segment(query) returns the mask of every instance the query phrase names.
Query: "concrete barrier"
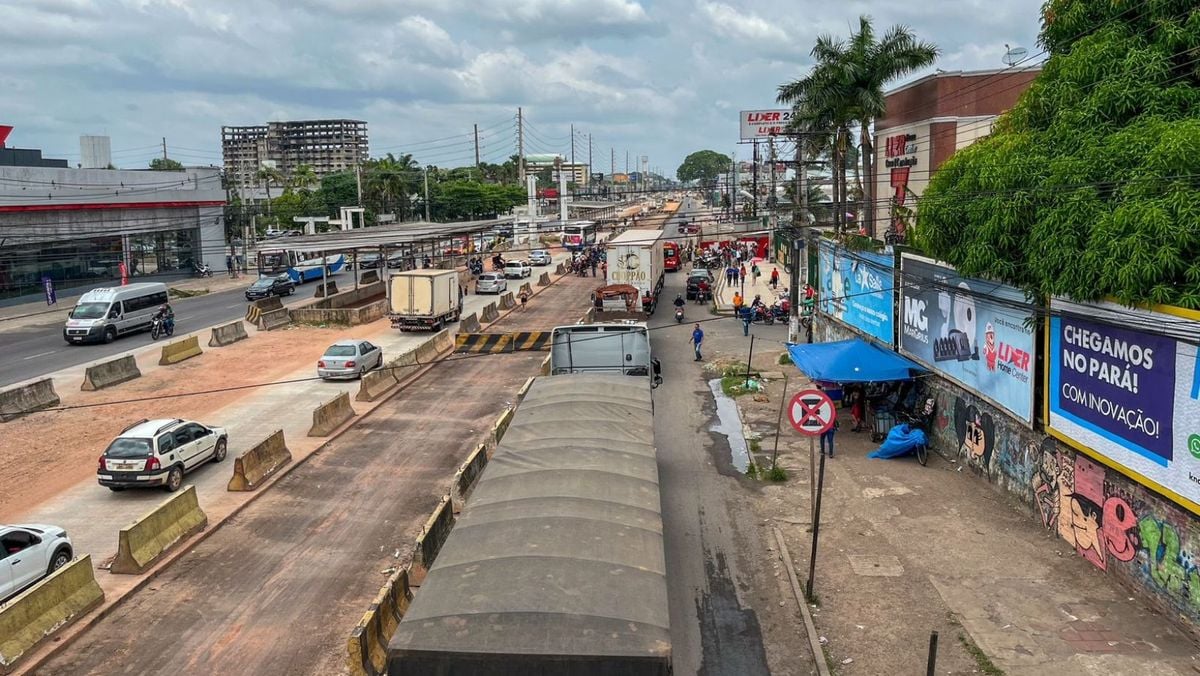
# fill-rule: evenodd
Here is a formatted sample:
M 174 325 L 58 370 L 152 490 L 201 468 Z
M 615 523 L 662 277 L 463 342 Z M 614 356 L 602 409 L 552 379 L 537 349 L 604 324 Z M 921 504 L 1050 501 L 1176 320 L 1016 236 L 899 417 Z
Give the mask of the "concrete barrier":
M 239 320 L 225 325 L 213 327 L 208 345 L 210 347 L 223 347 L 248 338 L 248 334 L 242 321 Z
M 522 400 L 527 393 L 536 377 L 529 377 L 524 383 L 517 393 L 518 403 Z
M 369 402 L 374 401 L 395 386 L 398 382 L 396 377 L 392 370 L 384 368 L 364 374 L 360 381 L 360 388 L 355 397 L 355 401 L 364 401 Z
M 312 413 L 313 423 L 308 433 L 309 437 L 326 437 L 343 424 L 353 418 L 356 414 L 351 405 L 348 392 L 344 392 L 319 406 Z
M 495 445 L 499 445 L 513 417 L 514 409 L 510 406 L 501 414 L 491 428 L 490 438 Z
M 387 646 L 396 628 L 406 613 L 414 597 L 409 582 L 409 569 L 401 569 L 394 572 L 384 584 L 363 617 L 352 631 L 347 643 L 348 673 L 354 676 L 380 676 L 386 673 Z
M 532 286 L 527 282 L 521 285 L 519 290 L 519 294 L 524 294 L 528 296 L 532 296 Z
M 163 556 L 174 545 L 204 528 L 209 521 L 199 505 L 194 484 L 179 492 L 130 525 L 120 530 L 118 536 L 118 551 L 109 571 L 116 574 L 142 574 Z
M 476 480 L 483 471 L 489 459 L 489 446 L 486 442 L 477 446 L 460 467 L 454 476 L 451 486 L 451 504 L 455 514 L 460 513 Z
M 314 296 L 317 298 L 321 298 L 334 295 L 338 292 L 336 281 L 332 280 L 317 284 Z
M 40 582 L 0 607 L 0 671 L 7 674 L 20 659 L 42 641 L 101 603 L 105 596 L 95 577 L 93 565 L 89 555 L 84 555 L 56 571 Z
M 480 318 L 482 322 L 486 322 L 488 323 L 496 321 L 499 319 L 499 314 L 496 303 L 494 302 L 486 305 L 481 312 Z
M 0 391 L 0 422 L 6 422 L 37 411 L 57 406 L 61 401 L 54 389 L 52 379 L 45 378 L 23 386 Z
M 227 491 L 250 491 L 258 488 L 274 473 L 292 461 L 292 455 L 287 447 L 283 431 L 279 429 L 234 459 L 233 474 L 227 486 Z
M 167 344 L 162 347 L 159 365 L 172 365 L 200 355 L 203 353 L 202 349 L 199 344 L 197 336 L 192 336 Z
M 552 282 L 548 273 L 543 272 L 540 276 L 536 284 L 541 287 L 549 286 Z
M 288 326 L 291 322 L 291 317 L 288 309 L 281 308 L 281 309 L 265 312 L 260 317 L 257 328 L 261 330 L 270 331 Z
M 449 494 L 445 495 L 427 520 L 416 540 L 412 561 L 409 572 L 409 585 L 414 586 L 420 586 L 454 525 L 454 515 Z
M 516 306 L 516 302 L 512 292 L 507 292 L 502 294 L 499 300 L 499 308 L 502 310 L 513 310 Z
M 550 362 L 552 356 L 548 355 L 541 364 L 539 368 L 539 375 L 550 375 L 550 369 L 551 371 Z
M 362 273 L 359 279 L 360 284 L 366 284 L 375 283 L 380 281 L 379 270 L 371 269 Z
M 566 273 L 566 268 L 564 263 L 560 263 L 556 266 L 555 273 L 560 276 Z
M 454 339 L 449 330 L 443 330 L 428 340 L 419 345 L 417 349 L 413 351 L 414 363 L 429 363 L 434 361 L 439 357 L 441 353 L 453 347 L 455 343 Z
M 477 333 L 481 331 L 481 326 L 476 314 L 472 313 L 461 320 L 459 331 L 465 333 Z

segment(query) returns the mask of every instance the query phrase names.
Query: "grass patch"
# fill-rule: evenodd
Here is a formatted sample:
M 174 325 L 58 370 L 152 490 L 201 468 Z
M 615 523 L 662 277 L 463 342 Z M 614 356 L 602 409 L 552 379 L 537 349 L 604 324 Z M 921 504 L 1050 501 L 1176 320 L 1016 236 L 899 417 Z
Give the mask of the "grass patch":
M 760 470 L 753 460 L 751 459 L 745 472 L 746 476 L 753 479 L 758 479 Z
M 981 673 L 991 676 L 1004 676 L 1005 672 L 994 664 L 990 659 L 975 643 L 969 636 L 964 633 L 959 633 L 958 638 L 960 642 L 969 655 L 974 659 Z
M 781 353 L 776 362 L 780 365 L 791 365 L 792 361 L 788 352 L 784 351 L 786 352 Z
M 761 440 L 752 438 L 748 440 L 749 449 L 751 453 L 761 453 Z
M 170 296 L 176 298 L 190 298 L 205 295 L 209 293 L 208 289 L 189 290 L 169 287 L 168 290 Z
M 806 599 L 809 604 L 817 608 L 821 608 L 821 602 L 820 598 L 818 594 L 814 592 L 813 594 L 806 596 Z
M 745 375 L 726 375 L 721 378 L 721 384 L 722 390 L 727 397 L 734 398 L 758 391 L 746 387 L 747 379 Z
M 776 466 L 769 470 L 766 474 L 767 479 L 774 482 L 783 482 L 787 480 L 788 476 L 785 470 L 782 467 Z

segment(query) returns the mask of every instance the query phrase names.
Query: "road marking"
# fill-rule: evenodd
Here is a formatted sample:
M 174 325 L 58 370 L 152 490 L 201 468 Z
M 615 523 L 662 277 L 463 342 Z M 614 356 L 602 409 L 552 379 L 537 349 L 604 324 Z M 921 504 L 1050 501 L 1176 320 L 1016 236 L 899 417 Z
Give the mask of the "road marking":
M 48 355 L 54 354 L 58 351 L 56 350 L 50 351 L 36 354 L 24 357 L 23 360 L 29 360 Z

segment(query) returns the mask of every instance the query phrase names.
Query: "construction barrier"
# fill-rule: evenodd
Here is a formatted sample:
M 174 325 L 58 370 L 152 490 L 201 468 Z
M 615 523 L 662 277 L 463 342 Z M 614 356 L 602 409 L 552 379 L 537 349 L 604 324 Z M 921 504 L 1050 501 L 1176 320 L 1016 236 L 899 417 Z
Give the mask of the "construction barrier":
M 566 268 L 564 263 L 559 263 L 555 270 L 555 274 L 562 275 L 566 273 Z
M 523 384 L 517 393 L 518 403 L 522 400 L 527 393 L 535 379 L 535 377 L 529 377 Z
M 551 367 L 551 356 L 548 354 L 541 364 L 539 370 L 539 375 L 550 375 Z
M 506 353 L 520 351 L 540 351 L 550 349 L 552 338 L 551 331 L 537 331 L 535 332 L 496 333 L 460 333 L 456 335 L 455 344 L 455 351 L 461 353 Z
M 283 431 L 279 428 L 262 441 L 252 447 L 234 460 L 233 474 L 227 486 L 227 491 L 250 491 L 258 488 L 273 474 L 291 462 L 293 458 L 287 447 Z
M 207 346 L 211 347 L 223 347 L 248 338 L 248 334 L 242 321 L 239 320 L 225 325 L 213 327 L 211 331 L 211 336 Z
M 454 525 L 454 515 L 449 495 L 445 495 L 427 520 L 416 540 L 412 561 L 409 572 L 409 585 L 414 586 L 420 586 Z
M 422 343 L 414 352 L 415 363 L 429 363 L 435 360 L 445 351 L 454 346 L 454 341 L 449 330 L 443 330 L 430 339 Z
M 482 329 L 476 314 L 473 313 L 462 318 L 459 328 L 459 332 L 470 333 L 477 333 Z
M 102 603 L 105 595 L 96 580 L 90 555 L 84 555 L 59 569 L 46 578 L 0 607 L 0 671 L 7 674 L 20 659 L 42 641 L 68 625 L 75 619 Z
M 195 486 L 188 486 L 130 525 L 120 530 L 118 536 L 118 552 L 110 567 L 110 572 L 118 574 L 142 574 L 163 556 L 171 547 L 204 528 L 209 521 L 199 505 Z
M 314 409 L 312 415 L 313 423 L 308 433 L 309 437 L 326 437 L 343 424 L 353 418 L 356 414 L 351 405 L 348 392 L 344 392 Z
M 490 323 L 499 320 L 499 314 L 496 303 L 494 302 L 486 305 L 481 312 L 480 318 L 482 322 Z
M 322 283 L 318 283 L 314 295 L 316 298 L 320 298 L 333 295 L 339 292 L 335 280 L 329 280 Z
M 44 378 L 29 384 L 0 391 L 0 422 L 6 422 L 36 411 L 54 407 L 60 404 L 61 400 L 54 390 L 52 378 Z
M 260 318 L 263 313 L 283 308 L 282 301 L 279 297 L 269 297 L 267 298 L 253 301 L 248 304 L 245 320 L 251 324 L 257 326 Z
M 499 445 L 514 415 L 514 408 L 509 407 L 501 414 L 493 425 L 491 430 L 490 437 L 496 447 Z
M 549 286 L 552 282 L 548 273 L 543 272 L 540 276 L 536 284 L 541 287 Z
M 451 486 L 451 504 L 455 514 L 460 513 L 478 476 L 482 473 L 489 459 L 489 446 L 486 442 L 476 447 L 460 467 L 454 476 Z
M 162 348 L 159 365 L 170 365 L 178 363 L 202 354 L 202 350 L 199 344 L 197 336 L 190 336 L 181 340 L 166 344 Z
M 499 300 L 499 308 L 502 310 L 512 310 L 517 306 L 512 292 L 507 292 L 502 294 Z
M 81 391 L 93 391 L 117 385 L 140 377 L 141 373 L 132 354 L 85 368 L 84 380 L 81 386 Z
M 376 283 L 380 281 L 379 273 L 377 270 L 371 269 L 362 273 L 359 279 L 359 284 L 365 284 Z
M 287 309 L 282 308 L 280 309 L 262 313 L 258 323 L 257 328 L 261 330 L 270 331 L 288 326 L 291 322 L 291 316 Z
M 511 345 L 513 351 L 538 351 L 550 349 L 551 345 L 552 331 L 532 331 L 530 332 L 516 332 L 512 333 Z
M 352 676 L 381 676 L 386 673 L 387 647 L 391 637 L 410 606 L 413 596 L 409 581 L 409 569 L 399 569 L 391 575 L 373 601 L 370 608 L 352 631 L 347 643 L 348 655 L 348 673 Z
M 360 388 L 355 397 L 356 401 L 373 402 L 399 383 L 396 376 L 392 370 L 384 368 L 364 374 L 360 380 Z

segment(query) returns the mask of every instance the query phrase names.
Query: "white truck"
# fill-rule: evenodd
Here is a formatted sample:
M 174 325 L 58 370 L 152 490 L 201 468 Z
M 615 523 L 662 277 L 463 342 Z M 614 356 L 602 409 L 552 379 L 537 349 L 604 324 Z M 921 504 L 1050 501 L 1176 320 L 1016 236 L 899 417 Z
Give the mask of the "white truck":
M 653 388 L 661 382 L 661 367 L 659 360 L 652 358 L 650 340 L 646 322 L 626 321 L 604 321 L 556 327 L 552 331 L 549 375 L 558 375 L 578 373 L 599 373 L 636 376 L 650 376 Z
M 651 315 L 657 305 L 664 281 L 663 232 L 659 229 L 631 229 L 607 241 L 607 285 L 633 285 L 640 293 L 642 310 Z
M 388 289 L 389 310 L 388 314 L 392 327 L 403 331 L 414 330 L 439 331 L 446 323 L 458 320 L 462 309 L 462 299 L 458 272 L 454 270 L 418 269 L 391 274 Z

